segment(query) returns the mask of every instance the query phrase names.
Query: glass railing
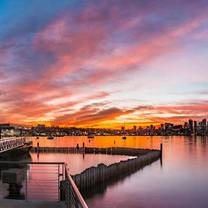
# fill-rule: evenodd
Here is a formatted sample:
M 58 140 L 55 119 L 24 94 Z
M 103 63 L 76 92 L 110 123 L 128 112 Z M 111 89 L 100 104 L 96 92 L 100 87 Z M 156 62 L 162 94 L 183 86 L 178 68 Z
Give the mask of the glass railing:
M 4 161 L 0 161 L 0 200 L 6 199 L 23 200 L 30 202 L 31 201 L 59 202 L 63 205 L 68 208 L 86 208 L 88 207 L 86 203 L 73 180 L 69 173 L 69 172 L 65 163 L 55 162 L 34 162 Z

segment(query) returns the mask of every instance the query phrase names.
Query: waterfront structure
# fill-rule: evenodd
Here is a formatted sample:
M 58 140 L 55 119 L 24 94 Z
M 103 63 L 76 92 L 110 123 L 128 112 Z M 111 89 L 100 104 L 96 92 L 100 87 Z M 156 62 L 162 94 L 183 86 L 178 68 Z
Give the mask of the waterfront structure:
M 153 150 L 129 148 L 90 148 L 82 147 L 75 153 L 88 154 L 109 154 L 135 156 L 124 161 L 120 161 L 107 166 L 103 164 L 100 164 L 96 167 L 90 167 L 80 174 L 72 176 L 69 173 L 67 165 L 63 162 L 33 162 L 23 161 L 25 162 L 17 161 L 0 161 L 1 167 L 7 166 L 2 172 L 2 183 L 6 184 L 10 187 L 8 190 L 8 199 L 17 199 L 26 200 L 29 208 L 34 200 L 32 197 L 37 197 L 36 200 L 41 200 L 41 203 L 47 199 L 54 200 L 54 206 L 70 208 L 75 207 L 84 208 L 88 207 L 81 194 L 85 193 L 89 187 L 94 188 L 98 185 L 102 186 L 101 182 L 106 184 L 114 180 L 117 181 L 121 178 L 125 177 L 148 165 L 161 158 L 161 150 Z M 45 192 L 42 188 L 40 188 L 41 192 L 37 188 L 36 183 L 34 186 L 35 178 L 35 173 L 32 178 L 28 176 L 27 170 L 34 170 L 38 177 L 39 182 L 38 187 L 46 186 L 51 188 Z M 45 177 L 45 172 L 50 175 L 50 184 L 48 184 L 48 177 Z M 12 167 L 20 167 L 18 168 L 12 168 L 8 169 L 8 166 Z M 25 208 L 26 203 L 23 203 Z M 24 190 L 20 190 L 24 187 Z
M 20 155 L 27 153 L 28 153 L 32 146 L 32 142 L 30 141 L 26 141 L 26 138 L 20 137 L 15 137 L 13 138 L 9 138 L 1 139 L 0 142 L 0 159 L 6 159 L 6 160 L 13 157 L 16 159 L 17 156 Z
M 0 125 L 0 138 L 3 137 L 10 137 L 21 136 L 25 136 L 29 135 L 30 130 L 31 128 L 20 125 L 13 124 L 7 123 L 3 123 L 1 124 Z

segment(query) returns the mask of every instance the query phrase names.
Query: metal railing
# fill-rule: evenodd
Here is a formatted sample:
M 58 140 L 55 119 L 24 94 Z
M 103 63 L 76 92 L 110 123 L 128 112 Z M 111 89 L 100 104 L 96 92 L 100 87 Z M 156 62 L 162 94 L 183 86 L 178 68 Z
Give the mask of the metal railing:
M 9 192 L 6 197 L 12 199 L 23 199 L 28 201 L 32 200 L 51 201 L 62 201 L 67 208 L 88 208 L 86 203 L 73 180 L 69 173 L 68 169 L 66 164 L 62 162 L 32 162 L 10 161 L 0 161 L 1 181 L 9 185 Z
M 25 144 L 26 140 L 25 138 L 6 138 L 4 139 L 0 139 L 0 153 L 2 153 L 15 148 L 22 146 Z
M 68 170 L 66 165 L 65 167 L 65 178 L 66 178 L 65 182 L 62 187 L 66 190 L 65 193 L 65 200 L 67 207 L 68 208 L 88 208 L 87 204 L 86 203 L 78 189 L 70 174 L 68 174 Z

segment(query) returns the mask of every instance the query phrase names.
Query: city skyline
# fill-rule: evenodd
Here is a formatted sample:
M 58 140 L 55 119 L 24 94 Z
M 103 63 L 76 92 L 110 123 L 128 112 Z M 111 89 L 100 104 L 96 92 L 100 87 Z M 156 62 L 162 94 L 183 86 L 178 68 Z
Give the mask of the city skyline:
M 56 137 L 73 136 L 86 136 L 90 139 L 91 138 L 95 138 L 95 136 L 154 136 L 182 136 L 195 137 L 200 136 L 204 138 L 208 135 L 208 124 L 207 119 L 203 119 L 200 121 L 196 121 L 189 119 L 181 125 L 177 125 L 172 123 L 164 123 L 159 125 L 161 126 L 156 126 L 152 125 L 143 127 L 134 125 L 135 126 L 122 126 L 118 129 L 96 128 L 85 128 L 71 127 L 47 126 L 43 124 L 38 124 L 37 126 L 33 126 L 29 127 L 10 124 L 0 124 L 0 137 L 26 136 L 39 138 L 39 136 L 52 138 Z
M 10 1 L 0 0 L 0 99 L 0 113 L 1 123 L 14 123 L 28 125 L 42 123 L 49 125 L 117 128 L 124 123 L 137 126 L 158 125 L 165 122 L 182 123 L 190 118 L 194 120 L 200 120 L 207 117 L 208 107 L 208 63 L 208 2 L 202 0 L 196 1 L 134 1 L 130 2 L 123 0 L 117 2 L 112 0 L 97 3 L 97 1 L 35 1 L 29 2 L 25 0 L 19 1 Z

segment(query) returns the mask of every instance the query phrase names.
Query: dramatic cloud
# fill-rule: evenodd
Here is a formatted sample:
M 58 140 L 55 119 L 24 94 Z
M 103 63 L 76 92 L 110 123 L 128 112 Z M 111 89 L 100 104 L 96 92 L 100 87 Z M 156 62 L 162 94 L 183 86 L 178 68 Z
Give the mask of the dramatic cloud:
M 1 15 L 0 24 L 4 25 L 0 30 L 0 114 L 1 122 L 27 123 L 32 124 L 43 122 L 54 124 L 85 126 L 101 126 L 107 124 L 117 125 L 125 120 L 138 123 L 157 123 L 172 119 L 176 122 L 181 121 L 189 117 L 200 118 L 206 113 L 207 107 L 201 104 L 207 101 L 207 90 L 208 84 L 204 78 L 207 74 L 207 50 L 204 46 L 208 43 L 207 33 L 208 29 L 208 3 L 202 0 L 196 1 L 185 0 L 179 1 L 140 1 L 134 0 L 130 1 L 124 0 L 117 1 L 111 0 L 96 2 L 98 1 L 41 1 L 37 0 L 31 4 L 26 0 L 23 5 L 16 1 L 6 4 L 0 8 Z M 185 100 L 197 100 L 196 104 L 184 105 Z M 195 56 L 195 51 L 202 53 L 200 57 Z M 186 62 L 179 62 L 178 57 L 182 57 Z M 179 87 L 184 97 L 177 94 Z M 185 94 L 186 90 L 191 91 L 192 95 Z M 133 102 L 134 99 L 143 100 L 140 102 Z M 116 100 L 118 99 L 122 100 L 119 104 Z M 7 11 L 14 11 L 12 15 Z M 178 62 L 177 67 L 173 66 Z

